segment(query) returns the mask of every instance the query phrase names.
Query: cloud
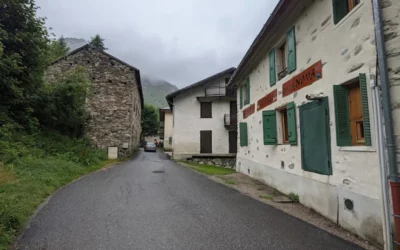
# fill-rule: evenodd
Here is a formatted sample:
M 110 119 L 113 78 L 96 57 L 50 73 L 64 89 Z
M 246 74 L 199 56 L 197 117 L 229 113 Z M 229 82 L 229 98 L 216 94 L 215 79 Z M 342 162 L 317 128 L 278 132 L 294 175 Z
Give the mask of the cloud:
M 47 18 L 47 25 L 53 28 L 55 33 L 60 36 L 82 38 L 88 40 L 97 33 L 103 37 L 110 53 L 124 60 L 140 69 L 143 74 L 149 74 L 166 80 L 181 88 L 232 66 L 236 67 L 274 8 L 278 0 L 267 1 L 259 0 L 145 0 L 36 0 L 37 5 L 41 7 L 38 14 Z

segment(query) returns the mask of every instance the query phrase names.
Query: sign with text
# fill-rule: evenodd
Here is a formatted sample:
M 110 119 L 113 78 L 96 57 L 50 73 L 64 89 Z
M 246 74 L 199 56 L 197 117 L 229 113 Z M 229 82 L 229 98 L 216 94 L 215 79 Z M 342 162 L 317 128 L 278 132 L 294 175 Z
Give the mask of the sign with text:
M 243 110 L 243 119 L 245 119 L 249 116 L 253 114 L 255 111 L 255 104 L 250 105 L 248 108 L 247 108 Z
M 296 91 L 297 91 L 312 84 L 318 80 L 322 78 L 322 64 L 321 60 L 316 63 L 297 75 L 287 82 L 282 85 L 282 96 L 284 97 L 289 95 Z
M 275 89 L 275 90 L 271 92 L 259 100 L 258 99 L 257 106 L 257 111 L 258 111 L 277 101 L 277 89 Z

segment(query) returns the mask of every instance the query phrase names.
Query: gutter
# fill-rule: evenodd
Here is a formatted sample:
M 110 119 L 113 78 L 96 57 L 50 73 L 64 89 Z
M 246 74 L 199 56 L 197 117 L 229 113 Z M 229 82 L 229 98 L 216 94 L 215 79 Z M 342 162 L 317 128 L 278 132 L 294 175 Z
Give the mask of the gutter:
M 388 161 L 390 186 L 391 186 L 392 199 L 395 227 L 395 233 L 393 242 L 387 235 L 386 237 L 387 249 L 400 249 L 400 181 L 397 164 L 396 145 L 394 138 L 393 122 L 391 108 L 391 102 L 389 80 L 384 36 L 383 21 L 381 7 L 381 0 L 372 0 L 373 11 L 375 31 L 376 45 L 378 61 L 378 66 L 380 81 L 380 85 L 382 97 L 381 99 L 384 121 L 384 130 L 385 134 L 387 155 Z M 385 225 L 388 231 L 392 225 Z M 382 188 L 384 188 L 386 183 L 382 183 Z M 389 190 L 383 190 L 383 192 L 389 192 Z M 391 204 L 384 204 L 389 207 Z M 385 176 L 385 181 L 387 181 L 387 176 Z M 391 248 L 394 243 L 395 247 Z M 382 126 L 382 124 L 378 124 L 378 126 Z

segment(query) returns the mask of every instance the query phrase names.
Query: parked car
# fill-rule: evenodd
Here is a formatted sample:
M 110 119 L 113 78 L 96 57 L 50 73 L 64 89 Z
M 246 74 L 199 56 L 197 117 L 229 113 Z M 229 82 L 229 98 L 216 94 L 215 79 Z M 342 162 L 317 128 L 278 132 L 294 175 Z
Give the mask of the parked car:
M 156 152 L 156 145 L 152 142 L 146 142 L 146 145 L 144 147 L 144 151 L 147 152 Z

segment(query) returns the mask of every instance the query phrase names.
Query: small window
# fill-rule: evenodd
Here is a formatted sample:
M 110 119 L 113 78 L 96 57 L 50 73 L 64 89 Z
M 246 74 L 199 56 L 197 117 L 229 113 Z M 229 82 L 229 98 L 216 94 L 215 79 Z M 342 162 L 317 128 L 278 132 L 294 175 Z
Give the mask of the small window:
M 364 134 L 363 129 L 364 131 L 363 118 L 360 87 L 359 82 L 355 82 L 357 83 L 348 86 L 348 98 L 350 126 L 351 135 L 352 139 L 352 145 L 364 145 L 365 143 Z
M 202 102 L 201 105 L 201 118 L 212 118 L 212 102 Z
M 287 74 L 287 48 L 286 41 L 284 44 L 279 47 L 277 56 L 278 80 L 280 80 L 284 78 Z
M 334 23 L 337 24 L 341 20 L 351 11 L 359 4 L 360 4 L 360 0 L 333 0 L 333 5 L 334 19 Z
M 287 144 L 289 143 L 288 130 L 287 110 L 286 107 L 279 110 L 278 111 L 280 114 L 280 118 L 281 134 L 282 142 L 283 144 Z

